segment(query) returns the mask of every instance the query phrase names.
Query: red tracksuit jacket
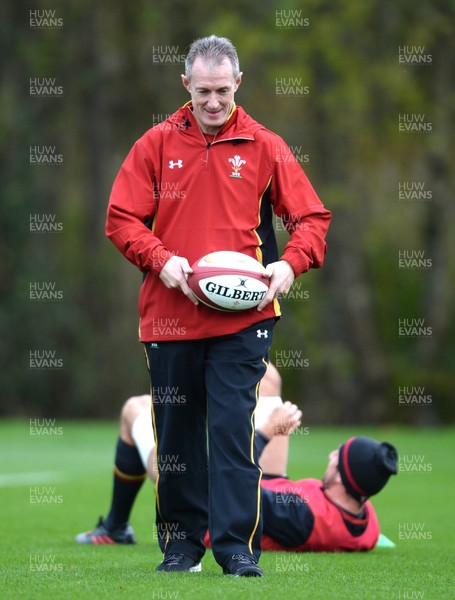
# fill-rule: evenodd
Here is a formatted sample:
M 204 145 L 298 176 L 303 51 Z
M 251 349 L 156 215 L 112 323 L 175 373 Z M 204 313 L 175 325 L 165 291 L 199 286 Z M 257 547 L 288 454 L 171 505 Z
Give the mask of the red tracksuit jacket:
M 325 236 L 332 215 L 321 203 L 303 171 L 282 139 L 262 126 L 235 105 L 229 118 L 213 140 L 208 141 L 200 130 L 188 104 L 169 117 L 166 121 L 149 130 L 136 142 L 124 162 L 113 185 L 107 214 L 106 233 L 122 254 L 145 274 L 139 297 L 140 341 L 158 341 L 182 339 L 198 339 L 234 333 L 264 319 L 279 316 L 279 304 L 276 300 L 259 313 L 255 308 L 231 313 L 215 311 L 200 303 L 196 308 L 180 290 L 166 288 L 159 278 L 160 270 L 172 255 L 186 257 L 190 265 L 207 253 L 219 250 L 230 250 L 245 253 L 266 265 L 279 259 L 273 227 L 273 212 L 281 217 L 291 236 L 281 257 L 289 262 L 297 276 L 312 267 L 321 267 L 326 249 Z

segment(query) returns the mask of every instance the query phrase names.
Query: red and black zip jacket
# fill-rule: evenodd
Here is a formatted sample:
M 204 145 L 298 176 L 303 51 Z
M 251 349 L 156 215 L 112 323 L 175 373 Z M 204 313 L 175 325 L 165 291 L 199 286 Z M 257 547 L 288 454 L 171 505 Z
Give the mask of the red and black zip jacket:
M 200 303 L 197 307 L 179 290 L 166 288 L 158 277 L 162 267 L 174 255 L 185 257 L 191 265 L 205 254 L 220 250 L 229 250 L 245 253 L 266 265 L 281 258 L 289 262 L 297 276 L 311 268 L 321 267 L 326 249 L 325 238 L 331 216 L 319 199 L 298 162 L 282 139 L 255 121 L 235 104 L 228 120 L 213 139 L 202 133 L 188 104 L 148 131 L 136 142 L 124 162 L 114 183 L 107 212 L 106 233 L 122 254 L 145 274 L 139 296 L 140 341 L 157 341 L 207 338 L 237 332 L 259 321 L 281 315 L 279 304 L 276 300 L 259 312 L 255 309 L 228 313 L 213 310 Z M 279 258 L 273 226 L 273 213 L 280 217 L 291 237 Z

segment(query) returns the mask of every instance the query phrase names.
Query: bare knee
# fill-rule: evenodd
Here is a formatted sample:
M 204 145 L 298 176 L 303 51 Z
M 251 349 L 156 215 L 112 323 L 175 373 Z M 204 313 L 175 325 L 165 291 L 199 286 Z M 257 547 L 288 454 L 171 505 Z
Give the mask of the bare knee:
M 281 376 L 275 366 L 271 363 L 269 363 L 267 370 L 260 384 L 259 393 L 262 396 L 281 396 L 282 380 Z
M 134 445 L 134 441 L 131 435 L 132 425 L 140 413 L 144 410 L 151 407 L 151 402 L 150 395 L 143 395 L 141 396 L 134 396 L 129 398 L 124 404 L 121 411 L 120 420 L 120 437 L 128 444 Z

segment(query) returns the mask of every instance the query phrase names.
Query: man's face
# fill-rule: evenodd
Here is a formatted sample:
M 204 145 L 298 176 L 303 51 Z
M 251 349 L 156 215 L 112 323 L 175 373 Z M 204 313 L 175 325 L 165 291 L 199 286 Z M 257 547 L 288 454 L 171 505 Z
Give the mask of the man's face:
M 340 477 L 338 469 L 339 449 L 337 449 L 332 451 L 329 455 L 329 462 L 325 473 L 323 478 L 323 482 L 324 488 L 329 488 L 334 482 L 340 481 Z
M 233 68 L 229 59 L 225 58 L 221 64 L 215 65 L 206 62 L 198 56 L 194 61 L 190 81 L 182 74 L 182 82 L 185 88 L 190 92 L 193 108 L 193 113 L 202 132 L 213 135 L 217 133 L 226 121 L 232 109 L 234 102 L 234 94 L 240 85 L 242 73 L 234 80 Z

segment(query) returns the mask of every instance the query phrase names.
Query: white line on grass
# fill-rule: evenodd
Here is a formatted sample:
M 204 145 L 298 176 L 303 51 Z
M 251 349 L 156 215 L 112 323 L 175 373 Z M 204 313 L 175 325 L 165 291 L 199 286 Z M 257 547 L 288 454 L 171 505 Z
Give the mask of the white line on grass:
M 64 473 L 56 472 L 26 472 L 24 473 L 0 474 L 0 487 L 13 487 L 36 484 L 48 483 L 64 479 Z

